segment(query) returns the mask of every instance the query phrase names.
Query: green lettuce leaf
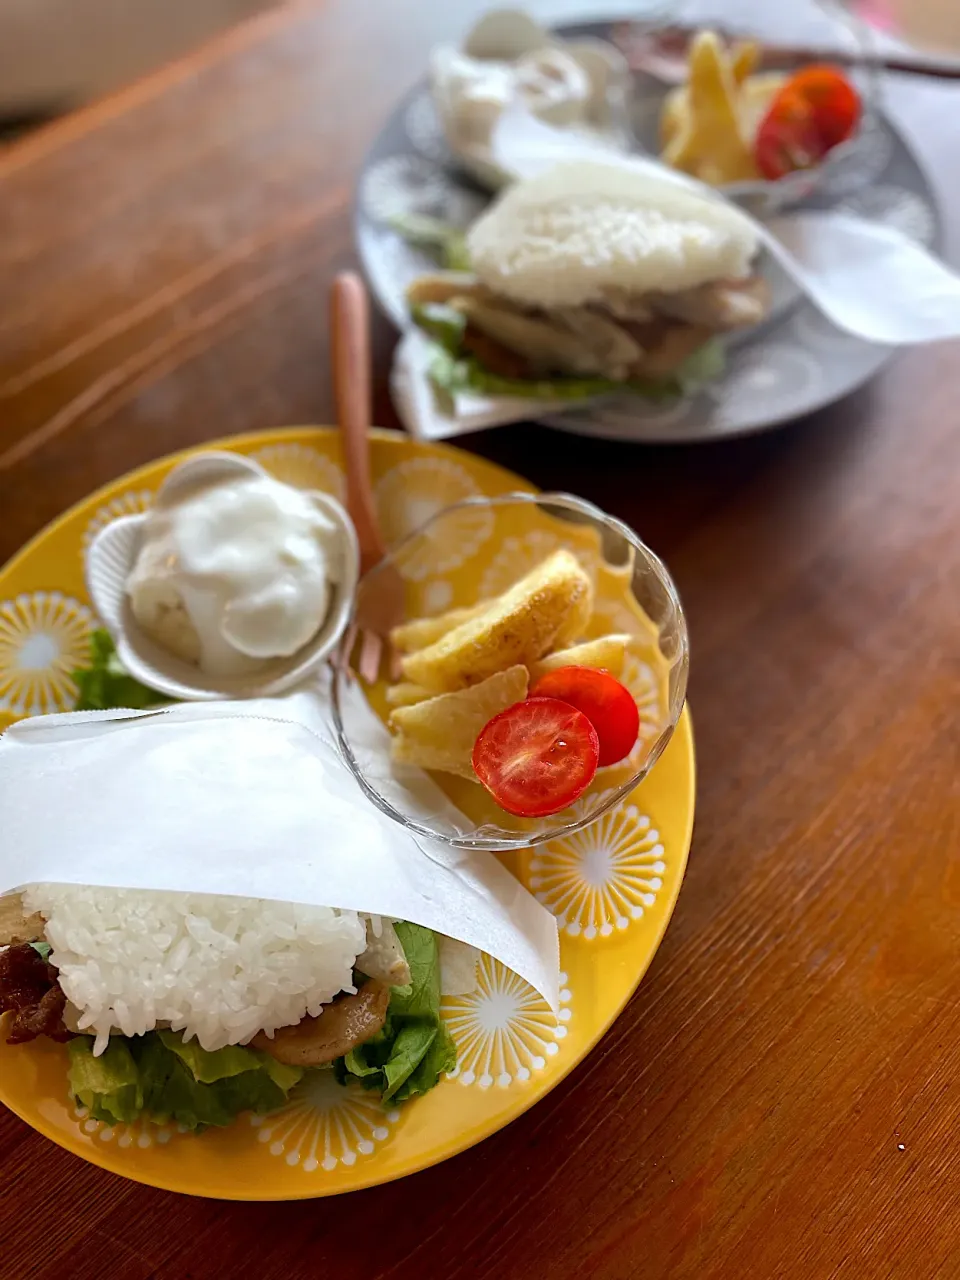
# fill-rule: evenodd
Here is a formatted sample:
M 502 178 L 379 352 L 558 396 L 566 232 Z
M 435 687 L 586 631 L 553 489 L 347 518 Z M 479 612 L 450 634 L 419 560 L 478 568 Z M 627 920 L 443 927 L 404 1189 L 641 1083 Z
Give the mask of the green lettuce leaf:
M 429 335 L 441 350 L 455 359 L 459 354 L 466 325 L 466 316 L 455 308 L 445 304 L 433 303 L 417 304 L 411 308 L 411 314 L 414 321 L 423 331 Z
M 78 689 L 78 698 L 74 709 L 82 711 L 122 708 L 142 709 L 166 703 L 168 699 L 134 679 L 120 664 L 112 638 L 105 629 L 97 629 L 90 636 L 91 667 L 72 671 L 72 678 Z
M 708 341 L 683 362 L 674 376 L 684 394 L 692 393 L 701 386 L 722 376 L 725 369 L 726 359 L 724 347 L 717 338 Z
M 102 1057 L 93 1057 L 93 1039 L 84 1035 L 69 1041 L 69 1080 L 72 1091 L 95 1118 L 110 1124 L 129 1123 L 143 1115 L 156 1123 L 175 1122 L 190 1130 L 228 1126 L 243 1110 L 264 1113 L 281 1106 L 304 1073 L 298 1068 L 287 1066 L 262 1053 L 236 1045 L 209 1053 L 194 1042 L 185 1043 L 179 1034 L 164 1030 L 133 1038 L 113 1037 Z
M 272 1056 L 241 1046 L 227 1046 L 215 1051 L 205 1051 L 196 1041 L 184 1042 L 181 1036 L 168 1030 L 162 1030 L 157 1033 L 165 1048 L 178 1056 L 188 1068 L 196 1081 L 203 1084 L 212 1084 L 258 1070 L 264 1070 L 278 1087 L 287 1092 L 297 1083 L 303 1074 L 300 1069 L 277 1061 Z
M 670 378 L 655 380 L 619 382 L 604 378 L 555 377 L 546 379 L 513 379 L 490 373 L 473 356 L 459 357 L 444 347 L 436 346 L 429 367 L 429 377 L 436 390 L 448 397 L 459 391 L 495 396 L 568 401 L 626 392 L 633 393 L 655 402 L 666 401 L 691 392 L 707 381 L 720 375 L 724 366 L 723 348 L 717 340 L 711 340 L 686 360 Z
M 712 338 L 684 361 L 675 373 L 666 378 L 618 382 L 606 378 L 558 376 L 540 379 L 521 379 L 504 377 L 490 372 L 474 357 L 462 351 L 465 318 L 454 308 L 440 304 L 425 304 L 412 309 L 412 320 L 431 338 L 433 346 L 428 375 L 445 408 L 452 410 L 452 397 L 458 392 L 534 399 L 572 401 L 625 392 L 633 393 L 653 402 L 667 401 L 692 392 L 705 383 L 719 377 L 724 369 L 725 357 L 722 343 Z
M 396 214 L 387 220 L 388 224 L 408 243 L 434 252 L 444 269 L 467 272 L 471 270 L 470 260 L 465 233 L 460 229 L 440 219 L 417 213 Z
M 431 930 L 405 922 L 398 922 L 395 927 L 411 971 L 411 983 L 393 989 L 385 1025 L 377 1035 L 334 1063 L 335 1076 L 342 1084 L 356 1078 L 365 1088 L 379 1090 L 384 1101 L 402 1102 L 417 1094 L 427 1092 L 439 1082 L 441 1074 L 453 1070 L 456 1064 L 456 1047 L 440 1018 L 440 961 L 436 937 Z
M 70 1062 L 68 1076 L 71 1090 L 81 1104 L 89 1109 L 94 1118 L 109 1124 L 131 1123 L 140 1116 L 143 1106 L 143 1092 L 139 1070 L 131 1052 L 128 1041 L 120 1037 L 113 1037 L 104 1053 L 99 1057 L 94 1057 L 92 1052 L 93 1042 L 89 1037 L 81 1036 L 68 1041 L 68 1049 Z
M 416 1095 L 426 1093 L 438 1083 L 441 1075 L 453 1071 L 457 1062 L 457 1049 L 453 1038 L 444 1025 L 440 1022 L 437 1032 L 426 1053 L 420 1060 L 414 1069 L 397 1089 L 393 1096 L 395 1102 L 403 1102 Z
M 47 960 L 52 950 L 51 945 L 45 941 L 39 940 L 35 940 L 28 944 L 40 955 L 42 959 Z

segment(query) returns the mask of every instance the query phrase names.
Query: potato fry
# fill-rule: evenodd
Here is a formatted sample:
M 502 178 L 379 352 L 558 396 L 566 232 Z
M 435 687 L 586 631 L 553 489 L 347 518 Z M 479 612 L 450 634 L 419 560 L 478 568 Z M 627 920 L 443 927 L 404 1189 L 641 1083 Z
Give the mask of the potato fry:
M 784 72 L 763 72 L 751 76 L 744 82 L 738 97 L 738 110 L 743 136 L 748 139 L 755 139 L 760 123 L 767 113 L 774 98 L 789 77 Z
M 442 614 L 416 619 L 396 627 L 391 632 L 391 641 L 395 648 L 401 652 L 408 653 L 424 648 L 435 643 L 450 631 L 468 621 L 479 616 L 491 606 L 494 601 L 482 601 L 473 606 L 452 609 Z
M 530 667 L 531 685 L 550 671 L 569 666 L 579 666 L 605 670 L 618 679 L 621 675 L 631 637 L 625 634 L 610 634 L 564 649 L 555 651 Z
M 432 697 L 413 706 L 397 708 L 390 717 L 390 724 L 396 735 L 391 745 L 394 761 L 455 774 L 476 781 L 472 765 L 472 753 L 478 735 L 491 718 L 525 697 L 528 689 L 528 672 L 523 665 L 514 665 L 467 689 Z
M 659 126 L 661 151 L 665 151 L 687 126 L 689 114 L 689 107 L 686 86 L 679 86 L 670 90 L 665 97 L 661 108 Z
M 386 693 L 386 700 L 389 706 L 396 707 L 411 706 L 435 696 L 435 692 L 411 682 L 399 682 L 388 687 Z
M 406 681 L 427 687 L 437 693 L 450 692 L 478 683 L 509 666 L 537 661 L 553 648 L 571 645 L 584 630 L 593 609 L 593 583 L 571 552 L 558 549 L 489 606 L 481 615 L 455 627 L 434 644 L 405 655 L 400 666 Z
M 759 177 L 755 162 L 743 133 L 737 107 L 738 91 L 729 56 L 716 32 L 702 31 L 693 41 L 690 52 L 685 126 L 664 150 L 662 157 L 669 164 L 714 185 Z M 740 55 L 746 66 L 747 55 Z
M 660 134 L 661 150 L 665 149 L 684 129 L 689 117 L 689 103 L 686 84 L 669 90 L 662 104 L 660 118 Z M 730 53 L 730 62 L 733 79 L 738 88 L 750 89 L 754 80 L 766 78 L 776 73 L 769 73 L 760 77 L 752 75 L 759 61 L 760 50 L 756 41 L 741 41 L 732 46 Z M 743 129 L 744 119 L 742 95 L 738 95 L 737 107 L 743 134 L 746 139 L 751 139 L 755 133 L 755 126 Z M 778 75 L 778 81 L 782 83 L 783 75 Z
M 736 85 L 742 86 L 753 73 L 758 65 L 760 54 L 760 46 L 755 40 L 737 41 L 731 48 L 729 58 L 732 76 Z

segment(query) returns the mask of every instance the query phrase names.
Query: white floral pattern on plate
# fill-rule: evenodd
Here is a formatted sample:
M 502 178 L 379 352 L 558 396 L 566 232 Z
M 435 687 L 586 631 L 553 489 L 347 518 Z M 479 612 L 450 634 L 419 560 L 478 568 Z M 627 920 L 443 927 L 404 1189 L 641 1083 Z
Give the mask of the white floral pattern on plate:
M 898 186 L 882 184 L 870 187 L 848 198 L 840 205 L 841 209 L 886 224 L 925 245 L 930 245 L 934 239 L 936 228 L 934 213 L 929 204 L 917 193 Z
M 384 475 L 376 485 L 375 498 L 384 536 L 388 544 L 399 542 L 447 506 L 477 495 L 481 492 L 467 471 L 454 462 L 434 457 L 415 457 L 399 464 Z M 410 581 L 421 582 L 430 574 L 442 574 L 458 568 L 474 555 L 493 533 L 495 521 L 490 509 L 478 506 L 464 508 L 440 521 L 423 537 L 430 542 L 429 551 L 425 545 L 421 556 L 415 543 L 403 561 L 401 571 Z
M 502 1087 L 525 1082 L 542 1070 L 559 1051 L 572 1015 L 570 1007 L 572 998 L 566 973 L 561 973 L 560 1011 L 555 1015 L 539 994 L 521 978 L 487 955 L 481 955 L 477 970 L 478 989 L 467 995 L 446 997 L 442 1004 L 442 1016 L 457 1045 L 458 1063 L 450 1077 L 465 1086 L 476 1085 L 483 1089 L 495 1085 Z
M 404 154 L 387 157 L 368 171 L 361 185 L 361 202 L 366 213 L 374 222 L 384 222 L 395 217 L 415 213 L 430 215 L 458 226 L 466 226 L 487 202 L 473 191 L 460 185 L 455 178 L 435 163 L 420 155 Z
M 437 579 L 424 585 L 421 594 L 422 604 L 428 615 L 438 614 L 450 608 L 452 604 L 453 590 L 450 583 L 442 579 Z
M 82 547 L 84 556 L 92 543 L 101 531 L 115 520 L 126 516 L 142 514 L 152 505 L 154 495 L 152 491 L 142 490 L 128 492 L 99 508 L 82 535 Z
M 612 633 L 648 636 L 648 632 L 626 602 L 608 597 L 599 599 L 595 603 L 593 621 L 595 631 L 597 622 L 602 624 L 603 633 Z
M 779 404 L 786 413 L 790 404 L 807 397 L 813 399 L 821 376 L 819 365 L 808 352 L 781 343 L 770 343 L 761 347 L 745 349 L 732 361 L 724 381 L 706 390 L 715 405 L 714 420 L 720 425 L 763 423 L 776 413 Z
M 534 896 L 556 916 L 559 927 L 571 937 L 582 937 L 588 940 L 608 936 L 642 917 L 646 908 L 653 907 L 665 869 L 665 852 L 658 832 L 635 805 L 622 804 L 576 834 L 537 846 L 531 857 L 527 884 Z
M 249 456 L 276 479 L 299 489 L 323 491 L 342 501 L 345 494 L 345 479 L 341 468 L 330 458 L 316 449 L 296 443 L 281 443 L 256 450 Z
M 851 152 L 843 157 L 842 161 L 828 167 L 819 195 L 834 198 L 851 194 L 860 190 L 876 180 L 889 165 L 894 151 L 894 142 L 888 128 L 877 118 L 869 115 L 862 124 L 860 133 Z
M 631 761 L 646 750 L 647 746 L 659 736 L 663 728 L 664 710 L 661 704 L 661 684 L 653 668 L 642 660 L 637 654 L 628 650 L 620 680 L 632 693 L 637 704 L 640 720 L 638 743 L 630 757 Z
M 58 592 L 39 591 L 0 603 L 0 708 L 21 715 L 46 714 L 73 709 L 77 691 L 70 673 L 88 661 L 90 636 L 94 618 L 89 608 Z
M 397 1109 L 384 1109 L 377 1095 L 353 1084 L 342 1086 L 337 1083 L 331 1071 L 312 1071 L 295 1090 L 284 1107 L 266 1116 L 251 1116 L 250 1123 L 259 1130 L 259 1141 L 267 1145 L 270 1154 L 284 1159 L 289 1166 L 300 1166 L 305 1173 L 334 1170 L 339 1165 L 350 1167 L 361 1157 L 369 1155 L 390 1136 L 390 1128 L 401 1117 Z
M 681 424 L 689 414 L 692 402 L 690 397 L 681 397 L 659 404 L 634 395 L 622 395 L 600 401 L 585 411 L 572 410 L 555 416 L 544 416 L 543 421 L 562 430 L 601 430 L 606 438 L 632 439 L 635 435 L 638 417 L 642 417 L 646 429 L 669 430 Z
M 450 152 L 432 94 L 428 89 L 415 96 L 407 108 L 404 119 L 406 131 L 411 143 L 420 154 L 435 162 L 442 162 L 451 160 Z
M 121 1150 L 136 1147 L 140 1149 L 147 1149 L 155 1145 L 166 1145 L 176 1133 L 186 1132 L 182 1127 L 172 1124 L 159 1126 L 145 1120 L 130 1124 L 123 1124 L 112 1126 L 91 1117 L 87 1108 L 78 1103 L 71 1094 L 70 1099 L 73 1115 L 83 1132 L 92 1136 L 96 1135 L 104 1143 L 115 1143 Z
M 812 352 L 836 358 L 837 354 L 846 351 L 852 359 L 856 359 L 867 345 L 860 339 L 837 328 L 812 304 L 800 307 L 791 322 L 792 330 L 798 342 Z
M 598 557 L 587 549 L 571 546 L 559 537 L 541 529 L 534 529 L 523 535 L 505 537 L 499 550 L 482 575 L 480 585 L 480 598 L 484 599 L 500 594 L 537 566 L 548 556 L 560 547 L 567 546 L 580 562 L 590 577 L 595 579 L 598 567 Z

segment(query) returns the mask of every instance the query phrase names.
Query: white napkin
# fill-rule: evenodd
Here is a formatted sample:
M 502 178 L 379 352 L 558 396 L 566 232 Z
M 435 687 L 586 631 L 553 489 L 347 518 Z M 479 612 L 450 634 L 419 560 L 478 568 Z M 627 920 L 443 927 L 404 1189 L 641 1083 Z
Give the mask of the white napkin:
M 866 340 L 889 345 L 912 345 L 960 337 L 960 277 L 921 245 L 896 229 L 836 210 L 795 212 L 767 223 L 765 243 L 773 250 L 772 236 L 785 252 L 777 256 L 803 290 L 840 328 Z
M 494 956 L 536 988 L 555 1010 L 559 1003 L 559 954 L 556 921 L 490 853 L 473 853 L 411 835 L 364 798 L 335 745 L 323 694 L 303 689 L 286 697 L 233 703 L 185 704 L 154 712 L 119 711 L 48 716 L 20 722 L 0 737 L 0 810 L 3 814 L 0 893 L 44 882 L 258 897 L 367 912 L 418 923 Z M 421 772 L 417 793 L 424 812 L 453 809 L 438 788 Z M 371 711 L 362 733 L 371 745 L 386 732 Z

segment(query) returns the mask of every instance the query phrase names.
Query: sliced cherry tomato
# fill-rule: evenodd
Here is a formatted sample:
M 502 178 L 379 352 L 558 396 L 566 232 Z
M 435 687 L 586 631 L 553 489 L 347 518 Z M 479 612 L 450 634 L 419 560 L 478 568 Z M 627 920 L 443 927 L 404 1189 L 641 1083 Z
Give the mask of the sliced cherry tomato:
M 569 704 L 551 698 L 533 697 L 509 707 L 489 721 L 476 740 L 473 753 L 473 768 L 480 780 L 503 809 L 518 816 L 544 816 L 561 811 L 580 796 L 595 776 L 599 757 L 599 744 L 596 730 L 585 716 Z
M 758 167 L 766 178 L 776 179 L 793 170 L 810 168 L 819 163 L 828 151 L 851 136 L 860 117 L 861 103 L 856 89 L 838 69 L 825 65 L 813 65 L 804 68 L 788 80 L 776 95 L 758 129 L 755 144 L 755 156 Z
M 630 754 L 637 740 L 639 729 L 639 713 L 635 700 L 627 688 L 606 671 L 571 665 L 548 672 L 532 687 L 531 696 L 555 698 L 568 703 L 584 714 L 596 729 L 599 740 L 599 766 L 615 764 Z

